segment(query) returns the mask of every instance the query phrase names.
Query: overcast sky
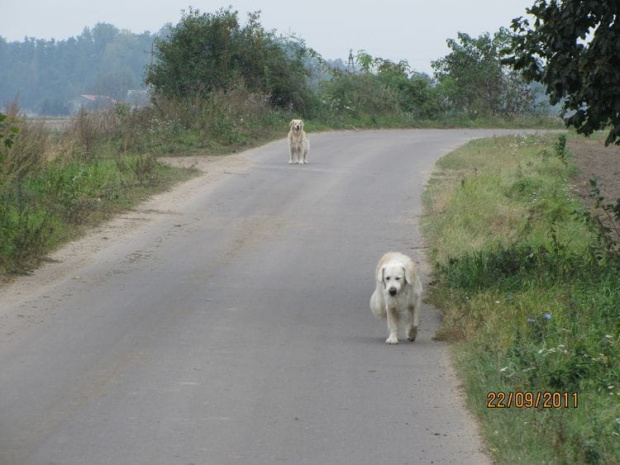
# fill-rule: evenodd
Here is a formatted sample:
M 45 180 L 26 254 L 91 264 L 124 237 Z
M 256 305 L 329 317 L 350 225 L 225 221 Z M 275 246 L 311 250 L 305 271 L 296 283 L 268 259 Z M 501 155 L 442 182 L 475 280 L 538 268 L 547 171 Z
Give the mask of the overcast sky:
M 265 28 L 285 35 L 294 34 L 302 39 L 326 59 L 346 59 L 350 51 L 366 50 L 370 55 L 395 61 L 407 60 L 415 71 L 431 72 L 430 62 L 446 55 L 449 51 L 446 45 L 447 38 L 456 38 L 458 32 L 465 32 L 474 37 L 486 32 L 494 33 L 502 26 L 509 27 L 512 19 L 525 14 L 525 9 L 533 4 L 534 0 L 359 0 L 353 1 L 321 0 L 163 0 L 159 2 L 152 0 L 3 0 L 0 15 L 0 36 L 9 41 L 21 41 L 26 37 L 62 40 L 79 35 L 86 26 L 91 28 L 101 21 L 135 33 L 156 32 L 167 23 L 178 24 L 184 10 L 190 6 L 203 12 L 213 12 L 229 5 L 240 14 L 240 18 L 244 23 L 248 12 L 262 10 L 261 23 Z

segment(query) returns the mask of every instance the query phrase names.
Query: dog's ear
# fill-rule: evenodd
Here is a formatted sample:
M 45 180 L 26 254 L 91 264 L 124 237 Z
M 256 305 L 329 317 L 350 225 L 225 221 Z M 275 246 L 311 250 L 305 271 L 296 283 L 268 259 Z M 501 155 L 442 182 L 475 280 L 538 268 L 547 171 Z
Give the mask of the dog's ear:
M 303 120 L 300 120 L 300 129 L 303 130 L 304 128 L 304 124 Z
M 290 128 L 292 128 L 294 124 L 294 120 L 291 120 L 289 124 Z
M 405 280 L 407 284 L 412 284 L 413 280 L 413 279 L 410 267 L 403 267 L 404 277 L 405 275 Z
M 385 266 L 382 266 L 379 271 L 377 277 L 381 283 L 385 284 Z

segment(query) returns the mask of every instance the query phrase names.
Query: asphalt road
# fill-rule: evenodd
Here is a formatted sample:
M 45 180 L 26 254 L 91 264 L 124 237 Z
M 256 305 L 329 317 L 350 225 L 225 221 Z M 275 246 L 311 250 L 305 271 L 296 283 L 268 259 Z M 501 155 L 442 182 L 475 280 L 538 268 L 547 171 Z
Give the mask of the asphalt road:
M 172 209 L 147 222 L 121 241 L 110 240 L 87 264 L 41 289 L 35 287 L 8 300 L 0 295 L 0 465 L 172 465 L 283 464 L 306 465 L 353 464 L 485 464 L 472 422 L 462 410 L 457 383 L 449 369 L 445 345 L 431 340 L 439 321 L 435 310 L 424 305 L 417 342 L 386 346 L 386 325 L 373 317 L 367 304 L 374 288 L 374 266 L 384 251 L 399 250 L 422 262 L 423 250 L 418 225 L 423 187 L 436 159 L 472 138 L 492 135 L 498 131 L 403 130 L 311 134 L 310 165 L 289 166 L 286 145 L 282 140 L 237 156 L 243 163 L 187 195 Z

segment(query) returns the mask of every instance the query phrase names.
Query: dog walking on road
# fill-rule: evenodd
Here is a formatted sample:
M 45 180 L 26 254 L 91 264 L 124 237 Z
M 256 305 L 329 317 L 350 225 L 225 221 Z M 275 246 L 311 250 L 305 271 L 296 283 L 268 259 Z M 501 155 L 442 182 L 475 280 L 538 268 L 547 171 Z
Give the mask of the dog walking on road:
M 370 306 L 372 312 L 376 317 L 387 320 L 388 332 L 387 344 L 398 344 L 398 334 L 399 326 L 404 326 L 406 330 L 406 336 L 408 340 L 413 342 L 416 338 L 419 324 L 419 315 L 421 303 L 422 284 L 415 264 L 411 258 L 399 252 L 388 252 L 380 260 L 376 269 L 376 288 L 371 297 Z

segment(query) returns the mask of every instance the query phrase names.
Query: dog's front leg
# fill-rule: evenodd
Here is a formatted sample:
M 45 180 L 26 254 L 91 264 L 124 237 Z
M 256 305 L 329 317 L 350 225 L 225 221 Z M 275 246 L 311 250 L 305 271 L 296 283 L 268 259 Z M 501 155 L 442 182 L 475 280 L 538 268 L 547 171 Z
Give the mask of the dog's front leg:
M 421 302 L 420 294 L 418 291 L 414 296 L 413 303 L 409 307 L 410 322 L 407 328 L 407 339 L 412 342 L 416 339 L 418 333 L 419 321 L 420 308 Z
M 407 339 L 412 342 L 414 342 L 417 336 L 418 332 L 418 327 L 412 324 L 409 324 L 407 328 Z
M 419 319 L 419 304 L 409 308 L 411 321 L 409 323 L 407 327 L 407 339 L 412 342 L 416 339 L 418 333 Z
M 388 305 L 386 309 L 387 311 L 387 323 L 388 327 L 389 335 L 386 341 L 386 343 L 391 345 L 399 343 L 398 338 L 398 317 L 397 312 L 395 308 L 390 308 Z

